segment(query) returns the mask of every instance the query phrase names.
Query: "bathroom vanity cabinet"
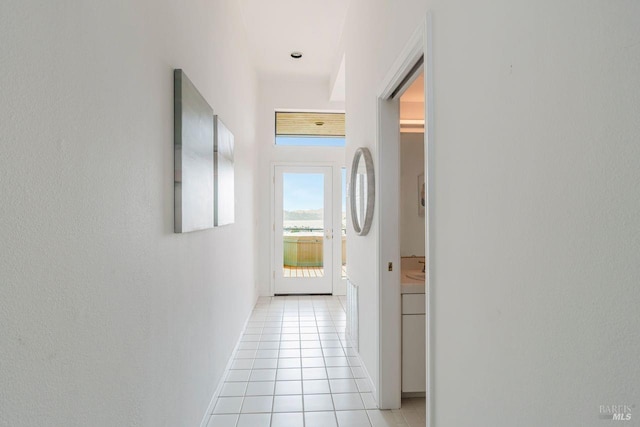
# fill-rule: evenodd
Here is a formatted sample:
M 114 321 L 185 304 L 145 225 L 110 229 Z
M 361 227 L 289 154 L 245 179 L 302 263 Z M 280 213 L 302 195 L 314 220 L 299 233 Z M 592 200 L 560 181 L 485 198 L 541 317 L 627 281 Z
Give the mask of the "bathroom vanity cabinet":
M 409 393 L 426 392 L 426 361 L 425 346 L 426 342 L 425 317 L 425 293 L 402 293 L 402 392 Z

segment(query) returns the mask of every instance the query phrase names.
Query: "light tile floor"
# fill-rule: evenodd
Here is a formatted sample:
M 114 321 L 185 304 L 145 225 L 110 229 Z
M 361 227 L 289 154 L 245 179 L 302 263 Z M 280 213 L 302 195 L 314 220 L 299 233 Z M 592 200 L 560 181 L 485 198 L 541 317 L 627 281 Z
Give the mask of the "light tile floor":
M 344 297 L 322 296 L 285 296 L 259 299 L 240 341 L 229 371 L 225 373 L 225 381 L 207 427 L 417 427 L 425 427 L 425 398 L 403 399 L 401 410 L 378 410 L 357 354 L 346 341 L 344 333 L 346 322 Z

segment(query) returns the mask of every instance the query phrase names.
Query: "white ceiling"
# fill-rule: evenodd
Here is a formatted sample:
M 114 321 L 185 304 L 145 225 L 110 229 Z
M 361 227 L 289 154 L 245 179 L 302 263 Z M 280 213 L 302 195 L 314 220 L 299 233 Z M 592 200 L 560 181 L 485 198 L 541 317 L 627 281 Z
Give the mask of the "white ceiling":
M 413 82 L 401 96 L 400 101 L 403 102 L 420 102 L 424 103 L 424 74 L 422 71 L 416 78 Z
M 424 115 L 425 111 L 424 92 L 424 75 L 422 72 L 400 97 L 400 123 L 401 132 L 424 132 Z
M 240 0 L 249 46 L 253 53 L 253 61 L 260 73 L 311 76 L 324 76 L 329 77 L 334 69 L 340 65 L 339 45 L 349 0 Z M 304 54 L 302 58 L 297 60 L 290 57 L 291 51 L 299 51 Z

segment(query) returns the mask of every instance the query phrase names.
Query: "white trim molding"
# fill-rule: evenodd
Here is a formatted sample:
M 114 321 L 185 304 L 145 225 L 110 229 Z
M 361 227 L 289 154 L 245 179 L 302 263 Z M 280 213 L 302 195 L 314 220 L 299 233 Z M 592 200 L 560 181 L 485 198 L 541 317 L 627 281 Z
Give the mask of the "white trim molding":
M 399 140 L 399 126 L 398 99 L 392 99 L 399 86 L 408 84 L 407 76 L 413 71 L 416 76 L 416 66 L 422 60 L 425 83 L 425 175 L 427 183 L 425 226 L 425 250 L 428 269 L 425 286 L 426 308 L 426 385 L 427 427 L 433 426 L 433 379 L 434 365 L 432 351 L 432 338 L 430 317 L 433 312 L 433 262 L 432 243 L 434 238 L 433 229 L 433 149 L 434 141 L 433 116 L 434 112 L 433 91 L 432 22 L 431 12 L 428 12 L 423 22 L 415 31 L 390 68 L 378 91 L 377 131 L 376 148 L 378 154 L 376 168 L 378 172 L 377 189 L 379 196 L 379 210 L 377 255 L 379 262 L 377 273 L 379 316 L 378 325 L 379 377 L 376 398 L 381 409 L 391 409 L 400 407 L 401 387 L 399 379 L 401 371 L 401 330 L 399 222 L 394 193 L 399 189 L 399 166 L 398 162 Z M 390 273 L 388 265 L 391 261 L 396 267 Z
M 233 363 L 235 355 L 241 342 L 241 339 L 253 312 L 253 308 L 252 308 L 244 322 L 241 332 L 232 351 L 224 370 L 223 373 L 211 398 L 205 414 L 201 422 L 200 427 L 207 427 L 213 412 L 214 407 L 223 387 L 227 373 L 229 372 Z M 254 308 L 258 300 L 257 296 L 252 307 Z

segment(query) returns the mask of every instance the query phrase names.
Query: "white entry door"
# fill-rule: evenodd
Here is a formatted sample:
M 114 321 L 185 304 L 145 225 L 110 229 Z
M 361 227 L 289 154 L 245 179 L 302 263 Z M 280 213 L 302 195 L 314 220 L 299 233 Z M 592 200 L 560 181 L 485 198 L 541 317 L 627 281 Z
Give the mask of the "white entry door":
M 275 166 L 274 193 L 275 197 L 274 228 L 274 294 L 332 294 L 333 264 L 333 251 L 332 168 L 320 166 L 305 167 L 291 166 Z

